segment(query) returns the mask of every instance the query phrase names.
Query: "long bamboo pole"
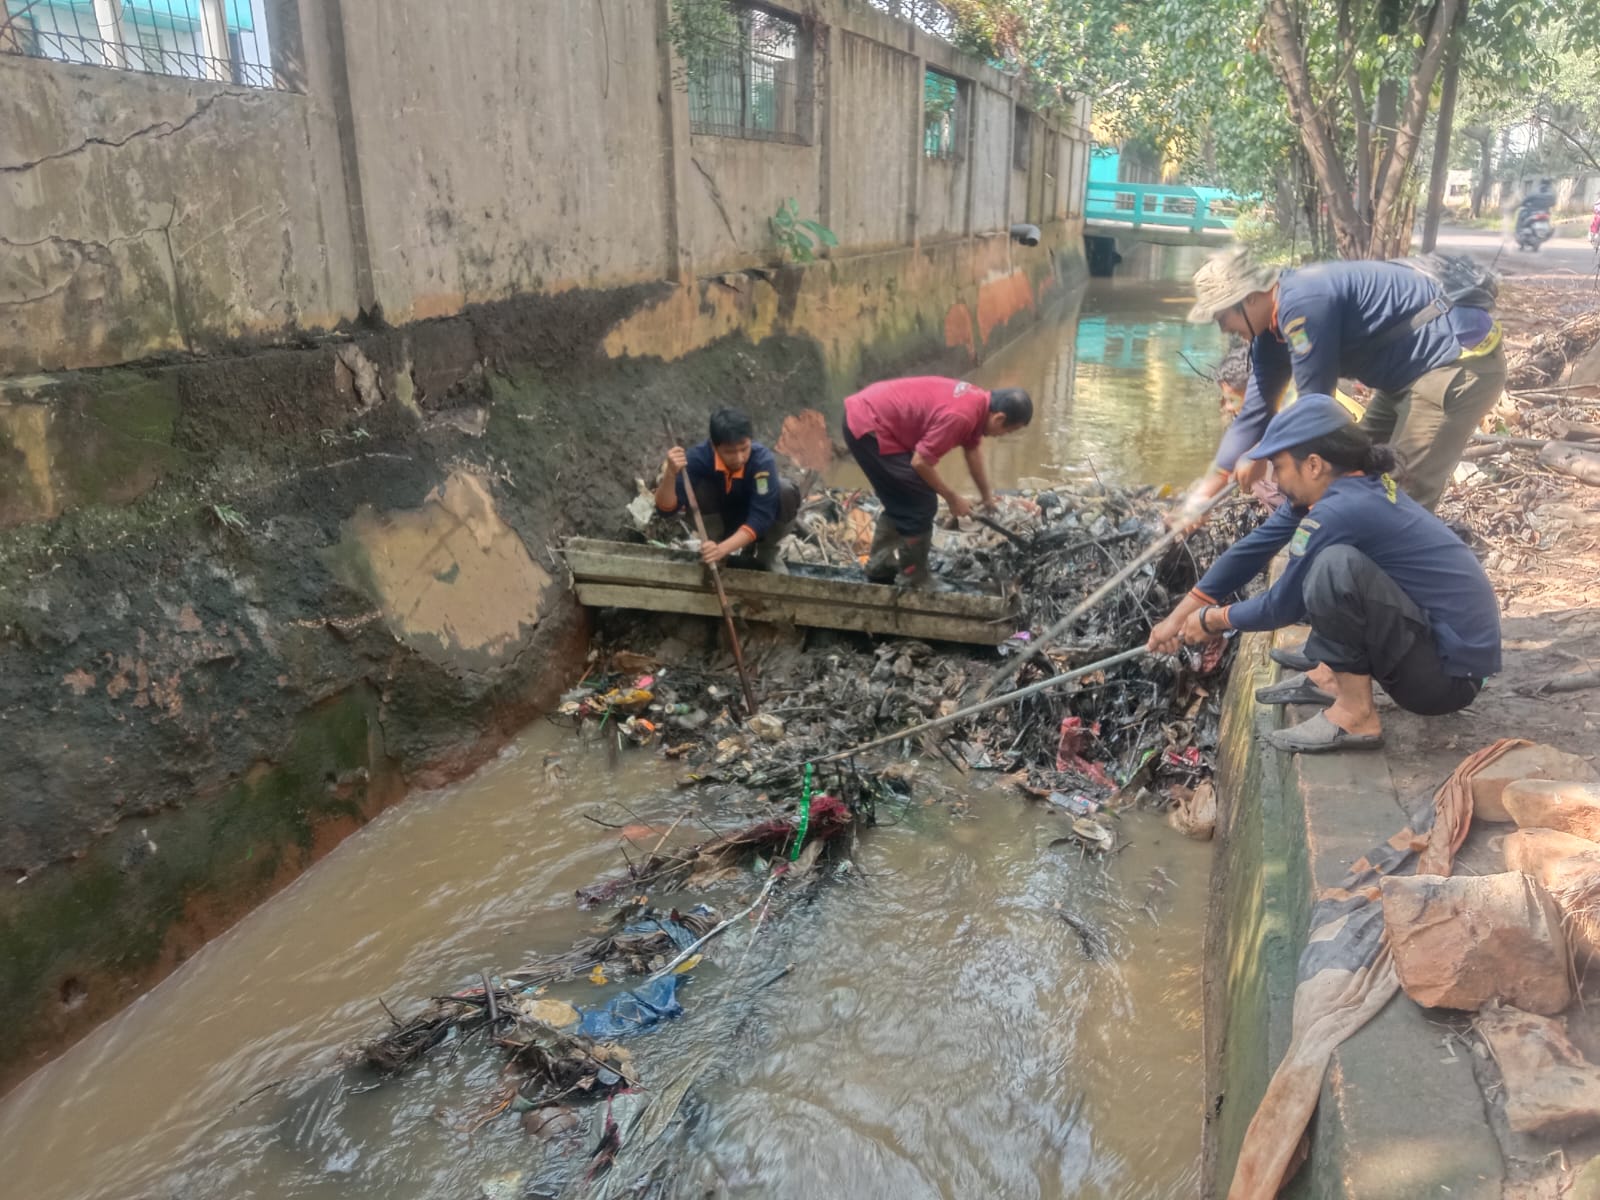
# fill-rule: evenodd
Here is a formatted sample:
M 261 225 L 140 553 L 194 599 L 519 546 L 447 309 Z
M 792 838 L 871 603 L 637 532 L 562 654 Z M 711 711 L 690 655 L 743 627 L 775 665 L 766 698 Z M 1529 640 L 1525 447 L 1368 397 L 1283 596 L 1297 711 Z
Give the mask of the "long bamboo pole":
M 1172 529 L 1088 596 L 1035 640 L 1027 651 L 1000 668 L 983 685 L 979 695 L 986 695 L 1013 675 L 1026 663 L 1041 653 L 1048 644 L 1070 628 L 1076 620 L 1098 604 L 1154 558 L 1173 544 L 1186 538 L 1197 524 L 1187 522 Z M 1231 481 L 1194 516 L 1197 522 L 1237 489 L 1236 481 Z
M 838 761 L 875 748 L 951 724 L 977 714 L 1015 701 L 1092 673 L 1119 665 L 1147 653 L 1146 647 L 1140 646 L 978 703 L 941 717 L 914 725 L 845 750 L 814 760 L 818 764 Z
M 747 716 L 756 716 L 759 711 L 750 681 L 742 650 L 742 645 L 735 625 L 730 603 L 726 594 L 718 565 L 713 563 L 707 563 L 721 608 L 730 640 L 747 709 Z M 684 471 L 684 488 L 693 516 L 698 535 L 703 545 L 710 542 L 692 479 Z M 674 446 L 679 444 L 668 424 L 667 432 Z

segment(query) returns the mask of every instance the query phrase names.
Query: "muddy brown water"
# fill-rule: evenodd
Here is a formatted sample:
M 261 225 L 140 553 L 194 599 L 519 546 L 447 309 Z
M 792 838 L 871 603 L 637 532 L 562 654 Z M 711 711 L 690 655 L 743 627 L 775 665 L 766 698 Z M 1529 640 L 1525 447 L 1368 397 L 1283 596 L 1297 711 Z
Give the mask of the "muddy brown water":
M 1125 849 L 1101 863 L 1054 845 L 1063 821 L 975 774 L 941 780 L 859 839 L 844 876 L 752 938 L 742 927 L 681 992 L 688 1015 L 632 1043 L 647 1077 L 690 1061 L 713 1063 L 685 1103 L 675 1154 L 706 1195 L 765 1197 L 1182 1197 L 1197 1194 L 1201 1122 L 1201 946 L 1210 851 L 1138 812 L 1120 820 Z M 578 816 L 671 823 L 687 811 L 669 765 L 637 753 L 616 764 L 541 721 L 470 779 L 393 808 L 145 996 L 24 1084 L 0 1105 L 0 1177 L 5 1195 L 50 1200 L 144 1197 L 405 1198 L 540 1194 L 539 1146 L 508 1116 L 463 1134 L 493 1089 L 498 1061 L 469 1044 L 377 1089 L 336 1068 L 337 1051 L 383 1024 L 379 995 L 399 1012 L 536 953 L 563 949 L 593 921 L 572 904 L 573 889 L 621 865 L 617 835 Z M 1214 332 L 1182 327 L 1182 285 L 1129 278 L 1092 284 L 1077 307 L 1038 327 L 972 375 L 980 384 L 1029 386 L 1041 410 L 1034 429 L 995 448 L 995 480 L 1086 475 L 1180 485 L 1204 468 L 1217 437 L 1215 390 L 1184 366 L 1179 349 L 1205 367 L 1221 354 Z M 730 826 L 740 819 L 711 798 L 693 802 L 690 821 Z M 794 970 L 757 991 L 735 985 L 792 962 Z M 1193 258 L 1171 255 L 1150 272 L 1181 279 Z M 1088 924 L 1099 943 L 1092 957 L 1062 911 Z M 732 911 L 747 887 L 708 898 Z M 722 995 L 738 1021 L 710 1019 Z

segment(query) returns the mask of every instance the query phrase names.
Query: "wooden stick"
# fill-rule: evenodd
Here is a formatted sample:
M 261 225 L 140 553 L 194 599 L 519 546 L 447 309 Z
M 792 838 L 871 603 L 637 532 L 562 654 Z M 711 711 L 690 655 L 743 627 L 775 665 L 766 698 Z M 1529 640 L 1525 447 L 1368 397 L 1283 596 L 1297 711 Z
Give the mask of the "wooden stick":
M 1507 447 L 1541 449 L 1549 445 L 1567 446 L 1592 453 L 1600 449 L 1600 443 L 1566 441 L 1558 439 L 1545 439 L 1475 432 L 1470 436 L 1473 442 Z
M 1009 678 L 1026 663 L 1042 652 L 1046 645 L 1068 630 L 1077 619 L 1094 607 L 1124 583 L 1130 577 L 1171 545 L 1186 538 L 1196 525 L 1187 523 L 1176 526 L 1080 603 L 1033 642 L 1028 650 L 995 672 L 981 689 L 980 695 L 985 695 Z M 1196 520 L 1208 514 L 1224 499 L 1236 490 L 1237 482 L 1230 479 L 1227 485 L 1207 502 L 1196 515 Z
M 1513 395 L 1520 395 L 1535 392 L 1554 392 L 1578 390 L 1600 386 L 1595 384 L 1569 384 L 1550 384 L 1521 388 L 1507 388 L 1508 392 Z
M 942 717 L 917 724 L 837 753 L 813 760 L 819 765 L 852 757 L 862 752 L 962 720 L 972 715 L 1022 699 L 1052 687 L 1098 671 L 1108 669 L 1148 653 L 1146 646 L 1140 646 L 967 707 Z
M 762 903 L 779 878 L 778 873 L 772 873 L 768 878 L 755 900 L 743 910 L 721 921 L 718 925 L 687 947 L 662 967 L 647 977 L 644 982 L 648 984 L 666 975 L 691 957 L 706 943 L 723 932 L 736 922 L 746 916 Z
M 1497 445 L 1505 447 L 1532 448 L 1539 449 L 1548 444 L 1548 440 L 1478 432 L 1474 432 L 1471 436 L 1471 440 L 1476 443 Z
M 1556 677 L 1538 685 L 1523 690 L 1525 694 L 1534 696 L 1583 690 L 1600 685 L 1600 669 L 1592 669 Z
M 747 708 L 747 716 L 756 716 L 759 712 L 744 660 L 741 642 L 736 629 L 730 603 L 726 594 L 717 564 L 707 563 L 724 618 Z M 684 473 L 684 490 L 689 502 L 698 535 L 703 545 L 710 542 L 693 483 L 686 469 Z M 679 444 L 669 424 L 667 428 L 668 436 L 674 446 Z

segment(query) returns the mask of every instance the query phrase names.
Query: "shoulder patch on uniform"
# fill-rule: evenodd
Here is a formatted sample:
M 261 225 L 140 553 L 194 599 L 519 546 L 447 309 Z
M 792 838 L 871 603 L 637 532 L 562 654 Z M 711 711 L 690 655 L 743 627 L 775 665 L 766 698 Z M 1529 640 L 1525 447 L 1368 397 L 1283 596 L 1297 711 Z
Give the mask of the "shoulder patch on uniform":
M 1284 336 L 1292 354 L 1298 357 L 1307 354 L 1312 348 L 1312 342 L 1309 334 L 1306 330 L 1307 319 L 1303 317 L 1297 317 L 1288 322 L 1283 329 Z
M 770 486 L 770 473 L 763 471 L 755 474 L 754 481 L 756 492 L 760 495 L 764 496 L 768 494 Z
M 1298 557 L 1304 556 L 1309 541 L 1314 532 L 1320 527 L 1320 522 L 1306 516 L 1299 524 L 1289 543 L 1288 551 L 1291 556 Z

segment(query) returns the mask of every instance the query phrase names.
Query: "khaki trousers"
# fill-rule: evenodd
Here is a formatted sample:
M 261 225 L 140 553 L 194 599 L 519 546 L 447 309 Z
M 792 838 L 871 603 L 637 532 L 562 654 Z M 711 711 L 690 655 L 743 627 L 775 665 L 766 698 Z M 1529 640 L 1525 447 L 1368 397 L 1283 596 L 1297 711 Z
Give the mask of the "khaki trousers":
M 1464 358 L 1423 374 L 1406 390 L 1395 392 L 1374 391 L 1360 426 L 1378 442 L 1390 442 L 1400 460 L 1399 485 L 1414 499 L 1430 511 L 1435 508 L 1472 434 L 1502 395 L 1506 371 L 1503 344 L 1481 356 Z

